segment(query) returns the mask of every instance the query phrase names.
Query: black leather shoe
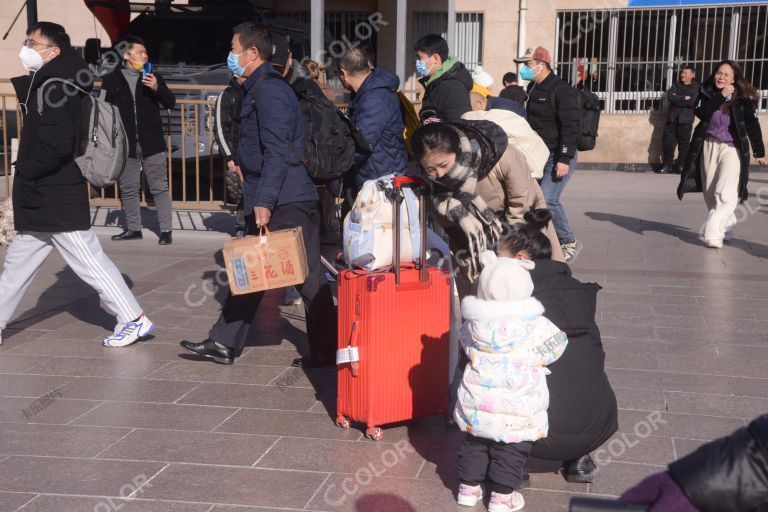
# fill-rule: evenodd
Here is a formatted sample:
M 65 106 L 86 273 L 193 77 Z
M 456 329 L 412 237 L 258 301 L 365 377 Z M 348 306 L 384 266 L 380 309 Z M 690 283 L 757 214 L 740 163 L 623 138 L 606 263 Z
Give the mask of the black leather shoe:
M 172 232 L 170 231 L 163 231 L 160 235 L 158 243 L 160 245 L 171 245 L 172 243 Z
M 233 349 L 222 345 L 212 340 L 208 339 L 200 343 L 195 343 L 187 341 L 182 341 L 180 344 L 183 348 L 196 355 L 210 359 L 217 363 L 228 365 L 234 364 L 234 353 Z
M 656 173 L 661 174 L 672 174 L 676 173 L 676 170 L 674 165 L 664 165 L 661 169 L 657 170 Z
M 142 231 L 135 231 L 127 230 L 119 234 L 112 236 L 110 239 L 114 241 L 133 240 L 143 239 Z
M 574 483 L 593 483 L 597 471 L 597 467 L 589 454 L 572 461 L 566 461 L 563 466 L 563 475 L 566 481 Z
M 295 359 L 292 363 L 292 367 L 303 368 L 317 368 L 335 366 L 336 363 L 335 360 L 329 359 L 322 359 L 312 356 L 307 356 Z

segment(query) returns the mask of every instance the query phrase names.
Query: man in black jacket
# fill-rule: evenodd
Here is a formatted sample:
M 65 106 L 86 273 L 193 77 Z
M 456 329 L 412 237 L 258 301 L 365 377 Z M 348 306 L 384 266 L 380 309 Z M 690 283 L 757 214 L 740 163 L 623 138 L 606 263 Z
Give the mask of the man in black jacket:
M 515 101 L 524 107 L 527 100 L 527 94 L 524 88 L 518 85 L 517 82 L 518 78 L 516 73 L 508 72 L 503 75 L 503 81 L 504 89 L 499 93 L 499 97 Z
M 159 74 L 153 71 L 145 72 L 143 68 L 148 61 L 148 53 L 144 41 L 136 37 L 126 37 L 116 47 L 123 51 L 124 66 L 104 77 L 102 88 L 107 92 L 106 99 L 118 107 L 129 141 L 129 159 L 120 178 L 120 194 L 125 218 L 124 231 L 112 237 L 113 241 L 142 239 L 140 207 L 140 175 L 143 170 L 156 206 L 161 233 L 159 240 L 160 245 L 172 244 L 172 221 L 171 200 L 168 189 L 166 145 L 160 113 L 160 107 L 171 109 L 175 106 L 175 97 Z
M 529 48 L 523 56 L 516 58 L 514 62 L 523 63 L 519 75 L 525 80 L 529 80 L 527 110 L 529 124 L 545 142 L 551 153 L 544 169 L 544 174 L 540 184 L 553 219 L 556 231 L 567 263 L 573 263 L 581 249 L 581 243 L 577 241 L 568 221 L 565 210 L 561 202 L 561 196 L 574 173 L 577 161 L 577 141 L 581 122 L 577 91 L 552 72 L 550 53 L 542 47 L 538 47 L 534 50 Z
M 13 186 L 14 221 L 17 233 L 6 253 L 3 273 L 0 277 L 0 333 L 7 325 L 39 269 L 55 247 L 73 271 L 97 291 L 102 302 L 119 320 L 113 333 L 103 341 L 104 346 L 115 347 L 126 346 L 153 332 L 155 326 L 145 316 L 118 269 L 105 254 L 91 226 L 87 185 L 75 161 L 81 138 L 81 113 L 85 94 L 73 87 L 62 84 L 62 79 L 89 91 L 92 83 L 83 83 L 82 77 L 90 77 L 87 64 L 71 46 L 69 37 L 62 26 L 49 22 L 40 22 L 29 28 L 20 56 L 23 64 L 32 74 L 12 79 L 24 116 Z
M 472 90 L 473 82 L 471 74 L 456 57 L 449 57 L 449 48 L 446 40 L 437 34 L 429 34 L 420 39 L 415 47 L 417 57 L 416 68 L 417 74 L 421 77 L 419 81 L 425 89 L 422 105 L 422 109 L 435 111 L 437 117 L 447 120 L 457 120 L 465 113 L 472 110 L 469 99 L 468 93 Z
M 663 160 L 664 166 L 656 172 L 662 174 L 675 173 L 679 174 L 681 166 L 685 161 L 690 143 L 694 118 L 694 105 L 700 91 L 700 85 L 695 79 L 695 71 L 692 65 L 684 65 L 680 71 L 680 80 L 674 83 L 667 93 L 667 99 L 669 106 L 665 128 L 663 134 Z M 677 165 L 675 161 L 675 149 L 678 145 L 678 154 Z

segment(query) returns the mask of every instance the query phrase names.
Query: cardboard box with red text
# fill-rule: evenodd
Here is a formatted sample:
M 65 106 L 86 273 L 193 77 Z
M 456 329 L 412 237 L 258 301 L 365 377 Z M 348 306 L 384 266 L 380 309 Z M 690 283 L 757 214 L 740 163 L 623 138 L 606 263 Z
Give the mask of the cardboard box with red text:
M 300 284 L 304 283 L 308 273 L 307 259 L 301 227 L 272 232 L 257 236 L 248 236 L 226 242 L 223 248 L 223 255 L 232 295 L 239 295 Z

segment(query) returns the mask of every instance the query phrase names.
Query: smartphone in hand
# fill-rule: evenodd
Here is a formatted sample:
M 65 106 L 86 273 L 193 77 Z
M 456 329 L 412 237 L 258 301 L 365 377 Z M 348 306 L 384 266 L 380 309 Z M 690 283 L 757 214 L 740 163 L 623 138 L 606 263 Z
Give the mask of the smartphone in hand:
M 143 64 L 142 75 L 142 79 L 152 72 L 152 66 L 151 62 L 147 62 Z

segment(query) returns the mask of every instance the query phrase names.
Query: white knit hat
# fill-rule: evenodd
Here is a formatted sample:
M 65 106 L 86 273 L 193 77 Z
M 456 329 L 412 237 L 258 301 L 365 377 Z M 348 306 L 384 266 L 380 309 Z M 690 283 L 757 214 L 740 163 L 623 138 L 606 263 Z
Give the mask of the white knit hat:
M 531 261 L 497 256 L 493 251 L 484 251 L 479 258 L 483 267 L 479 277 L 477 295 L 481 300 L 506 301 L 519 301 L 531 297 L 534 287 L 530 274 L 530 272 L 536 265 Z
M 494 81 L 493 77 L 481 66 L 477 66 L 475 70 L 471 73 L 473 82 L 483 87 L 488 88 L 493 85 Z

